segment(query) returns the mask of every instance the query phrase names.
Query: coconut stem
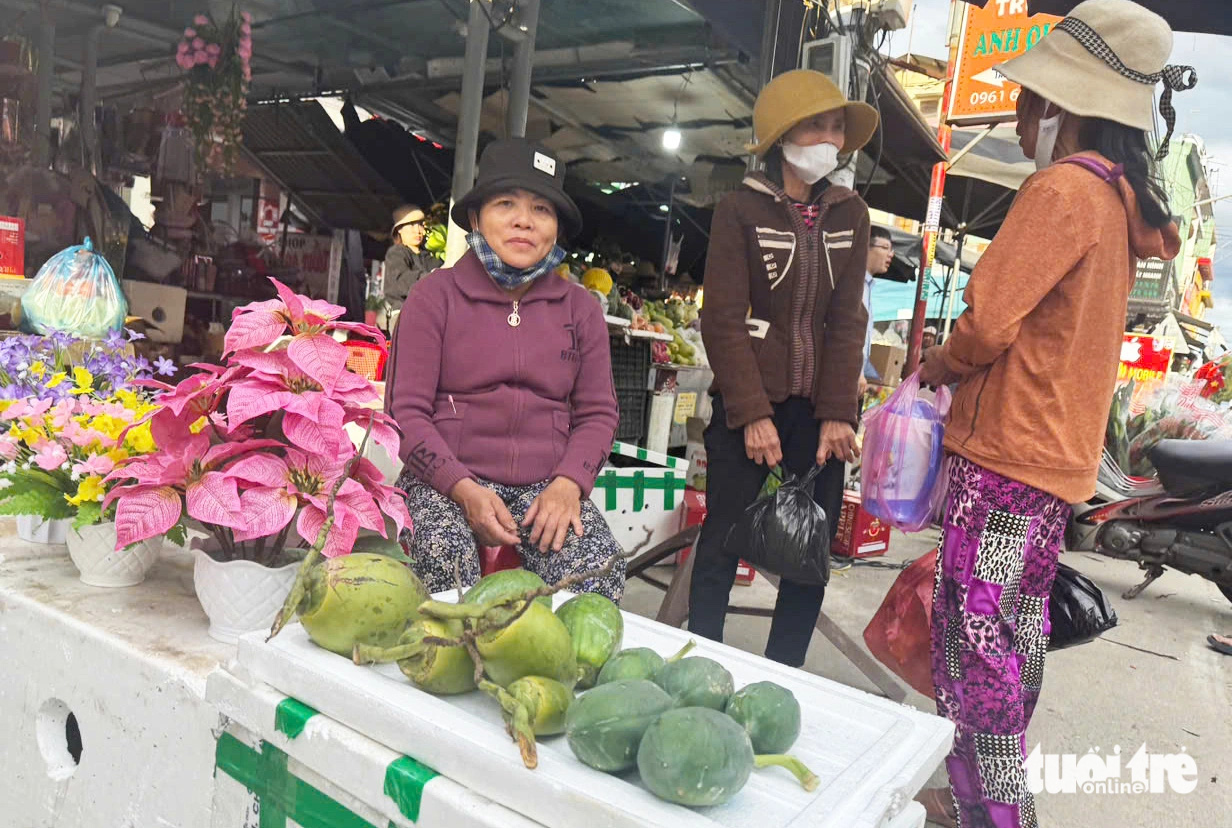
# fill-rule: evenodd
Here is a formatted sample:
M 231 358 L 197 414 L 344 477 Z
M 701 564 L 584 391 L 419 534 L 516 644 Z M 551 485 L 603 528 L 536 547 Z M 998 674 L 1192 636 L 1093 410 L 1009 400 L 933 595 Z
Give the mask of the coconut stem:
M 666 660 L 669 663 L 677 662 L 683 658 L 696 647 L 696 641 L 690 638 L 690 641 L 678 652 Z
M 374 663 L 393 663 L 421 655 L 427 648 L 423 642 L 407 644 L 386 648 L 371 645 L 357 644 L 353 651 L 353 660 L 355 664 L 360 665 Z
M 335 514 L 334 507 L 338 493 L 346 480 L 350 479 L 366 448 L 372 429 L 373 421 L 370 420 L 362 442 L 354 457 L 347 463 L 342 473 L 334 484 L 327 501 L 325 512 L 327 516 L 321 527 L 315 542 L 298 569 L 294 583 L 282 607 L 279 611 L 271 627 L 267 642 L 279 633 L 298 614 L 300 605 L 307 594 L 311 568 L 324 557 L 322 552 L 335 523 Z
M 479 688 L 496 699 L 502 709 L 502 714 L 510 734 L 518 744 L 525 767 L 534 770 L 537 766 L 537 749 L 529 712 L 525 706 L 503 688 L 493 682 L 485 680 L 479 683 Z
M 754 757 L 755 767 L 762 768 L 773 766 L 782 767 L 793 774 L 807 791 L 815 791 L 819 784 L 819 779 L 800 760 L 788 755 L 758 755 Z

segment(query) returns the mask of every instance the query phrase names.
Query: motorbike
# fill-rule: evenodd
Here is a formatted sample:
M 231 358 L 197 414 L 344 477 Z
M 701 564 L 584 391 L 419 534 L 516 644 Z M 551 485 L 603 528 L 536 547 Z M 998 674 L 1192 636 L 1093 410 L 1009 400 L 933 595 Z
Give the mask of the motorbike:
M 1140 482 L 1135 488 L 1102 467 L 1095 499 L 1075 509 L 1067 534 L 1067 548 L 1071 551 L 1089 550 L 1118 559 L 1136 561 L 1146 573 L 1145 579 L 1122 595 L 1127 601 L 1137 597 L 1168 569 L 1209 579 L 1232 602 L 1232 441 L 1204 441 L 1162 440 L 1148 455 L 1158 474 L 1158 483 L 1149 487 Z

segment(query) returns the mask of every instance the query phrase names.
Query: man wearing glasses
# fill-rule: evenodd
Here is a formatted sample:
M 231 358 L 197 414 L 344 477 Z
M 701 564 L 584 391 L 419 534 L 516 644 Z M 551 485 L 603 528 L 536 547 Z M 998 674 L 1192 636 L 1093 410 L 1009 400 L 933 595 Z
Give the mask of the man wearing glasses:
M 872 292 L 875 277 L 888 272 L 893 256 L 893 248 L 891 235 L 888 229 L 874 225 L 870 231 L 870 242 L 867 260 L 864 294 L 864 304 L 869 315 L 864 350 L 865 368 L 860 384 L 860 392 L 862 397 L 867 385 L 867 378 L 880 379 L 869 360 L 874 329 L 874 324 L 871 305 Z
M 422 249 L 426 238 L 425 213 L 419 206 L 407 204 L 397 208 L 393 215 L 394 222 L 391 232 L 393 243 L 385 256 L 384 292 L 386 300 L 397 309 L 401 307 L 414 284 L 440 266 L 440 260 Z

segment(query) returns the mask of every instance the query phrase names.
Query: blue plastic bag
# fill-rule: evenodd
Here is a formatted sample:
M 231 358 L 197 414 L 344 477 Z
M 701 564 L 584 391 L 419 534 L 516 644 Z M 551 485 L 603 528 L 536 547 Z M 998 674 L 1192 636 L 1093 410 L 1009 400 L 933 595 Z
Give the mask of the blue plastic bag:
M 944 425 L 951 401 L 950 390 L 944 387 L 935 394 L 922 390 L 917 373 L 902 383 L 885 402 L 865 415 L 866 432 L 864 437 L 861 488 L 863 507 L 873 516 L 894 527 L 906 532 L 920 531 L 929 525 L 944 496 Z
M 116 276 L 105 258 L 94 251 L 91 239 L 86 237 L 83 245 L 68 247 L 50 258 L 41 268 L 21 301 L 23 317 L 31 331 L 41 334 L 64 332 L 83 338 L 103 338 L 111 331 L 123 328 L 128 312 L 128 304 Z

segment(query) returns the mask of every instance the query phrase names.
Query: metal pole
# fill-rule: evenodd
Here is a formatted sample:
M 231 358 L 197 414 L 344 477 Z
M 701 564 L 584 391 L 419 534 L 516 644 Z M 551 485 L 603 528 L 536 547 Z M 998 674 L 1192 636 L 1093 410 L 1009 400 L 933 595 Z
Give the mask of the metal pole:
M 483 100 L 486 57 L 490 31 L 489 19 L 480 5 L 485 0 L 470 0 L 457 136 L 455 147 L 455 161 L 452 182 L 451 207 L 474 186 L 477 149 Z M 466 247 L 464 234 L 451 220 L 447 237 L 446 265 L 452 265 L 465 251 Z
M 79 109 L 80 126 L 87 170 L 96 177 L 99 173 L 100 155 L 95 119 L 97 103 L 97 77 L 100 37 L 106 26 L 98 23 L 90 29 L 86 38 L 84 64 L 82 75 Z
M 928 207 L 923 235 L 923 241 L 915 303 L 909 338 L 908 358 L 904 370 L 904 377 L 909 376 L 918 369 L 921 359 L 922 343 L 927 311 L 927 304 L 924 298 L 924 287 L 935 258 L 936 241 L 940 230 L 940 222 L 952 133 L 947 121 L 949 113 L 949 102 L 954 82 L 954 72 L 957 61 L 957 38 L 951 38 L 947 68 L 947 77 L 939 112 L 938 140 L 948 160 L 936 164 L 933 169 L 930 186 Z
M 673 175 L 669 192 L 668 210 L 666 215 L 662 262 L 660 281 L 660 290 L 666 291 L 667 279 L 666 265 L 670 251 L 672 229 L 672 216 L 674 208 L 674 197 L 677 181 L 677 176 Z
M 511 74 L 507 114 L 507 134 L 512 137 L 525 137 L 526 129 L 536 36 L 539 13 L 540 0 L 520 0 L 519 5 L 517 27 L 525 34 L 516 45 Z
M 779 35 L 781 11 L 781 0 L 766 0 L 761 47 L 758 91 L 766 86 L 774 76 L 776 54 Z M 758 169 L 760 163 L 756 156 L 749 154 L 747 164 L 747 170 L 751 172 Z
M 46 168 L 50 161 L 51 115 L 51 101 L 54 73 L 55 55 L 55 23 L 50 14 L 45 14 L 40 27 L 37 84 L 37 94 L 34 123 L 35 138 L 33 150 L 33 159 L 36 167 Z

